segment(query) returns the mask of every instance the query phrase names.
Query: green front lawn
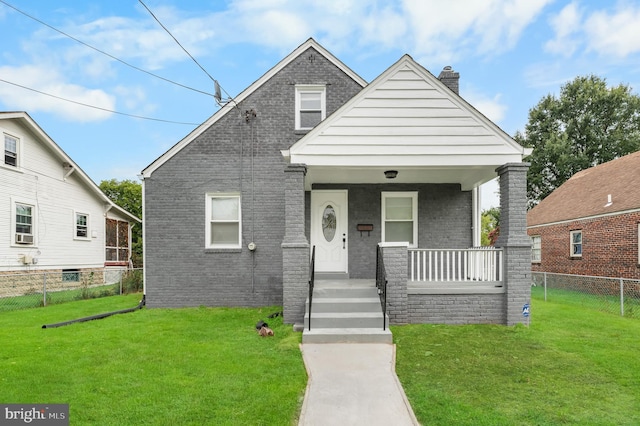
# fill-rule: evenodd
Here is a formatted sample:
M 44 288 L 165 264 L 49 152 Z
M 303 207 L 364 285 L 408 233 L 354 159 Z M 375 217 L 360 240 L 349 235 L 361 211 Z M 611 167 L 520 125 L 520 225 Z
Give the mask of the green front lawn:
M 148 309 L 58 328 L 42 329 L 41 325 L 136 306 L 141 295 L 124 295 L 0 314 L 0 403 L 70 403 L 70 420 L 72 425 L 127 425 L 146 424 L 287 425 L 295 422 L 300 409 L 307 378 L 299 347 L 301 335 L 282 323 L 281 317 L 270 320 L 266 317 L 281 308 L 245 309 Z M 276 333 L 274 338 L 262 338 L 255 332 L 255 322 L 266 320 Z
M 136 425 L 141 424 L 288 425 L 297 423 L 307 378 L 298 345 L 301 337 L 279 318 L 268 320 L 267 316 L 281 308 L 246 309 L 224 308 L 148 309 L 59 328 L 41 329 L 42 325 L 137 305 L 139 294 L 67 303 L 43 308 L 0 313 L 0 403 L 70 403 L 71 425 Z M 531 327 L 415 325 L 392 327 L 397 348 L 397 372 L 418 419 L 425 425 L 640 425 L 640 321 L 569 305 L 533 300 Z M 267 320 L 275 331 L 275 338 L 260 338 L 253 328 L 259 319 Z
M 640 425 L 640 321 L 620 317 L 571 305 L 533 300 L 531 325 L 511 327 L 483 325 L 455 326 L 433 325 L 416 325 L 392 327 L 397 347 L 397 372 L 420 423 L 428 425 Z

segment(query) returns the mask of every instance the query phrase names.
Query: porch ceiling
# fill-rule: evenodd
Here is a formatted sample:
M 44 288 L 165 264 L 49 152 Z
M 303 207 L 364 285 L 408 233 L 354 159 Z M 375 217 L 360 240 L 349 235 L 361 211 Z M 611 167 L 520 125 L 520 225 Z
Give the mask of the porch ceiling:
M 395 167 L 391 166 L 381 167 L 309 166 L 305 178 L 305 190 L 311 190 L 312 184 L 379 184 L 436 183 L 460 184 L 462 190 L 467 191 L 489 181 L 497 176 L 495 170 L 499 165 L 490 166 L 430 167 Z M 399 174 L 393 179 L 386 179 L 384 172 L 388 170 L 396 170 Z

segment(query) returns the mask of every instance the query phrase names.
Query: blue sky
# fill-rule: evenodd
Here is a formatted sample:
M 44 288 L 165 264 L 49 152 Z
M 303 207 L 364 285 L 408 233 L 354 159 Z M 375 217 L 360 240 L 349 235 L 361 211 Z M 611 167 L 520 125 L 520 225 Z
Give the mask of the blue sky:
M 594 74 L 606 78 L 610 85 L 629 84 L 637 94 L 640 86 L 640 1 L 492 0 L 407 0 L 387 1 L 365 0 L 214 0 L 206 1 L 144 0 L 147 6 L 231 97 L 236 95 L 311 36 L 369 82 L 407 52 L 436 76 L 448 64 L 460 73 L 460 94 L 511 135 L 525 127 L 529 111 L 545 94 L 558 93 L 561 85 L 580 75 Z M 97 184 L 104 179 L 137 179 L 138 173 L 196 126 L 138 119 L 80 106 L 15 86 L 15 84 L 121 113 L 186 123 L 201 123 L 218 109 L 212 96 L 171 84 L 109 58 L 10 8 L 5 2 L 59 30 L 132 65 L 197 90 L 213 94 L 213 81 L 188 57 L 139 2 L 132 0 L 5 0 L 0 0 L 0 79 L 13 83 L 0 82 L 0 111 L 26 110 Z M 494 184 L 484 190 L 483 208 L 497 204 Z

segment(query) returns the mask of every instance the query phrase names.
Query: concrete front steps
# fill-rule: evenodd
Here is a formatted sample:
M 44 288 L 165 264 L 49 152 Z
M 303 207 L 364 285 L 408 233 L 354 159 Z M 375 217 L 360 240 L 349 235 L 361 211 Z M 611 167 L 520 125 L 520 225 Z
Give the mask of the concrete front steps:
M 386 321 L 387 328 L 383 331 L 383 324 L 382 309 L 374 280 L 316 280 L 314 287 L 311 316 L 311 330 L 309 330 L 309 300 L 307 300 L 302 343 L 392 343 L 392 335 L 388 327 L 388 317 Z

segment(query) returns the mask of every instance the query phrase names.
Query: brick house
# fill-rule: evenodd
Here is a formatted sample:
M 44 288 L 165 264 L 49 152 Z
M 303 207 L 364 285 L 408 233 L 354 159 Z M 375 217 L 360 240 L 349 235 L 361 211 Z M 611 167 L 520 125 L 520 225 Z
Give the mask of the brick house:
M 369 84 L 315 41 L 310 38 L 143 171 L 146 299 L 148 307 L 283 305 L 286 323 L 305 322 L 311 252 L 315 252 L 315 282 L 343 287 L 374 282 L 378 247 L 386 268 L 388 286 L 386 307 L 391 323 L 427 322 L 512 324 L 521 321 L 521 307 L 530 300 L 529 269 L 530 242 L 526 234 L 526 165 L 521 160 L 528 152 L 458 95 L 458 74 L 447 66 L 437 78 L 406 54 Z M 502 233 L 497 250 L 472 250 L 480 241 L 480 214 L 479 185 L 501 175 Z
M 640 225 L 640 152 L 636 152 L 577 173 L 527 213 L 527 231 L 532 240 L 532 270 L 538 272 L 549 272 L 580 275 L 640 279 L 640 255 L 639 251 Z

